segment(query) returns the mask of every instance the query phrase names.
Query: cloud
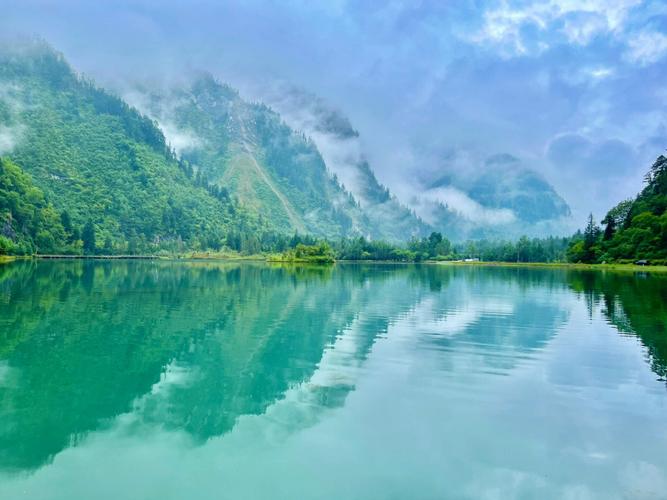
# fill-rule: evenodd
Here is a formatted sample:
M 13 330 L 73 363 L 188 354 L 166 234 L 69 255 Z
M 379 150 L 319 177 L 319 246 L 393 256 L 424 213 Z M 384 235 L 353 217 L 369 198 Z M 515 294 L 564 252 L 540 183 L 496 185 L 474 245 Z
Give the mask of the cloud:
M 8 154 L 12 151 L 17 144 L 19 137 L 19 129 L 16 127 L 9 127 L 0 125 L 0 155 Z
M 158 126 L 162 131 L 168 144 L 179 154 L 183 153 L 184 151 L 191 150 L 201 147 L 203 144 L 201 139 L 192 132 L 186 130 L 180 129 L 170 121 L 162 119 L 164 120 L 158 120 Z
M 573 133 L 561 135 L 553 139 L 547 147 L 547 157 L 560 171 L 580 174 L 588 177 L 592 174 L 598 176 L 603 176 L 614 178 L 625 175 L 637 169 L 639 160 L 636 150 L 628 144 L 618 139 L 609 139 L 601 141 L 593 141 L 581 135 Z
M 509 224 L 516 221 L 516 217 L 513 211 L 509 209 L 500 209 L 488 208 L 483 206 L 471 198 L 465 193 L 451 186 L 440 187 L 426 191 L 420 195 L 421 200 L 444 204 L 449 208 L 457 212 L 470 222 L 487 225 Z M 430 218 L 428 211 L 424 211 L 424 215 L 425 221 Z M 419 213 L 420 206 L 423 212 L 424 205 L 420 204 L 417 208 Z
M 7 128 L 9 127 L 0 126 L 0 155 L 9 153 L 14 148 L 15 144 L 15 138 L 11 128 Z
M 545 152 L 545 158 L 557 181 L 557 187 L 567 194 L 576 219 L 583 220 L 586 213 L 591 212 L 599 219 L 615 204 L 636 194 L 642 185 L 643 174 L 648 167 L 645 160 L 645 155 L 641 149 L 619 139 L 608 139 L 596 140 L 577 133 L 568 133 L 557 136 L 550 141 Z
M 179 104 L 175 101 L 170 101 L 167 105 L 160 108 L 160 115 L 156 117 L 156 121 L 165 138 L 167 144 L 173 148 L 177 154 L 181 154 L 186 151 L 195 149 L 203 145 L 203 140 L 193 132 L 185 129 L 179 128 L 174 122 L 172 118 L 173 109 Z M 122 92 L 124 99 L 135 108 L 147 116 L 155 116 L 151 108 L 149 95 L 145 92 L 136 88 L 124 88 Z
M 9 123 L 0 124 L 0 155 L 11 153 L 20 140 L 23 133 L 23 126 L 18 123 L 14 123 L 18 114 L 23 108 L 21 102 L 17 99 L 16 94 L 18 90 L 17 86 L 4 85 L 0 84 L 0 119 L 4 116 Z
M 647 65 L 660 61 L 667 53 L 667 35 L 653 31 L 642 31 L 629 38 L 627 43 L 628 47 L 624 55 L 628 61 L 642 65 Z
M 631 10 L 642 2 L 639 0 L 622 0 L 614 2 L 603 0 L 554 0 L 524 3 L 509 2 L 504 0 L 484 12 L 482 27 L 470 38 L 472 42 L 498 48 L 506 55 L 515 55 L 538 54 L 554 44 L 565 42 L 586 46 L 598 35 L 616 33 L 622 30 Z

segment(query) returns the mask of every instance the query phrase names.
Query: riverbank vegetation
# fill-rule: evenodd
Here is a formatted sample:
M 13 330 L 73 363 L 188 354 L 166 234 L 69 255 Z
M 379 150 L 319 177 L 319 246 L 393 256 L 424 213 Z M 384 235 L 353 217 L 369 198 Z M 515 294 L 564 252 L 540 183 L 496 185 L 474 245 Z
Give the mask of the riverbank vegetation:
M 575 234 L 567 251 L 568 260 L 572 262 L 593 263 L 611 262 L 626 263 L 638 262 L 642 264 L 667 265 L 667 158 L 661 154 L 656 160 L 645 177 L 646 185 L 634 200 L 626 200 L 613 207 L 602 220 L 603 227 L 598 226 L 591 214 L 583 233 Z
M 309 245 L 299 244 L 294 248 L 288 250 L 280 254 L 269 256 L 267 260 L 271 262 L 308 263 L 315 264 L 327 264 L 335 262 L 335 256 L 333 250 L 327 242 L 322 242 L 316 245 Z

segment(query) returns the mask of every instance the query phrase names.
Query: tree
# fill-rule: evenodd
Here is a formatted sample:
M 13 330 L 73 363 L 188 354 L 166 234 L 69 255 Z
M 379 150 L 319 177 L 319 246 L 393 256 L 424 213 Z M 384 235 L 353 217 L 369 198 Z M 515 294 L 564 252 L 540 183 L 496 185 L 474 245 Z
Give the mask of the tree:
M 83 242 L 83 249 L 85 254 L 94 254 L 96 250 L 95 228 L 93 223 L 90 219 L 84 226 L 81 235 Z
M 600 229 L 596 223 L 591 212 L 588 218 L 588 222 L 584 231 L 582 253 L 580 261 L 590 263 L 596 261 L 599 249 L 597 244 L 600 234 Z
M 667 159 L 664 155 L 660 155 L 651 167 L 650 171 L 646 174 L 645 179 L 650 190 L 655 194 L 665 194 L 667 191 Z
M 601 222 L 606 225 L 603 236 L 603 240 L 607 241 L 611 240 L 618 229 L 624 227 L 628 218 L 628 217 L 633 205 L 633 200 L 624 200 L 609 211 Z
M 104 241 L 103 251 L 105 255 L 109 255 L 113 254 L 113 244 L 112 240 L 110 236 L 107 236 Z
M 61 222 L 64 229 L 69 236 L 72 232 L 72 226 L 71 219 L 69 214 L 65 209 L 61 214 Z

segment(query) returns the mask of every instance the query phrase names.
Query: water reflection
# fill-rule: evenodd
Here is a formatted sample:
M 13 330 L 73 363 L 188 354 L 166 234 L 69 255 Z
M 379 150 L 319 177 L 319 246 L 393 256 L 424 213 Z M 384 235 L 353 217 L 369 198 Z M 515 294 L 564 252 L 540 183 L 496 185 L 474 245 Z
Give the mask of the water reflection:
M 312 494 L 326 481 L 314 468 L 314 455 L 356 480 L 358 489 L 346 490 L 335 480 L 329 486 L 340 498 L 432 497 L 450 490 L 457 497 L 478 498 L 485 495 L 558 497 L 595 492 L 593 486 L 604 489 L 606 475 L 621 469 L 611 461 L 613 446 L 623 446 L 642 475 L 655 470 L 660 450 L 647 451 L 643 431 L 651 429 L 650 411 L 667 407 L 664 388 L 650 397 L 644 362 L 634 363 L 641 340 L 652 371 L 664 379 L 666 367 L 665 328 L 666 281 L 662 277 L 510 268 L 340 265 L 310 268 L 227 263 L 69 262 L 23 262 L 0 267 L 0 491 L 23 491 L 24 485 L 51 484 L 49 473 L 104 465 L 104 458 L 118 453 L 127 459 L 126 481 L 111 487 L 109 495 L 126 496 L 128 485 L 144 481 L 152 487 L 184 460 L 210 489 L 198 491 L 180 490 L 180 496 L 216 498 L 218 472 L 225 470 L 226 487 L 237 488 L 237 497 L 293 497 L 296 485 Z M 263 460 L 266 474 L 278 474 L 275 464 L 288 460 L 294 469 L 311 470 L 312 481 L 274 477 L 284 494 L 270 488 L 247 495 L 253 469 Z M 13 477 L 9 471 L 32 471 L 35 479 L 3 488 L 2 475 Z M 643 424 L 626 431 L 628 441 L 611 441 L 605 429 L 627 429 L 630 417 Z M 146 497 L 180 497 L 166 486 L 161 496 L 155 488 Z M 647 491 L 654 492 L 663 476 L 658 474 Z M 60 497 L 76 497 L 65 486 Z M 622 344 L 619 331 L 635 343 Z M 599 462 L 608 468 L 589 469 Z
M 568 282 L 572 289 L 587 297 L 589 312 L 599 305 L 607 319 L 621 332 L 638 336 L 647 349 L 647 357 L 653 371 L 663 380 L 667 380 L 667 276 L 660 274 L 643 273 L 631 274 L 624 274 L 605 272 L 581 271 L 568 273 Z
M 418 287 L 381 287 L 386 280 L 396 281 L 406 269 L 384 273 L 361 267 L 334 273 L 325 269 L 267 267 L 262 265 L 80 262 L 45 263 L 37 261 L 2 268 L 1 338 L 0 347 L 4 371 L 0 412 L 4 415 L 0 444 L 0 462 L 3 467 L 34 468 L 105 421 L 130 410 L 139 401 L 143 418 L 169 427 L 184 429 L 200 441 L 230 430 L 239 415 L 260 413 L 291 387 L 309 380 L 327 348 L 334 347 L 340 334 L 371 301 L 387 301 L 387 309 L 365 325 L 352 357 L 362 360 L 391 317 L 410 307 L 421 293 Z M 340 401 L 349 387 L 328 387 L 325 400 Z M 368 286 L 371 275 L 374 287 Z
M 427 314 L 415 326 L 416 331 L 422 332 L 421 341 L 427 344 L 424 349 L 430 350 L 436 348 L 451 352 L 466 350 L 477 355 L 475 370 L 503 373 L 513 369 L 517 363 L 530 358 L 533 352 L 543 349 L 569 317 L 569 311 L 564 305 L 554 300 L 554 294 L 563 291 L 563 282 L 555 280 L 552 272 L 497 268 L 467 268 L 456 271 L 451 270 L 447 294 L 432 295 Z M 447 362 L 448 358 L 443 356 L 443 361 Z

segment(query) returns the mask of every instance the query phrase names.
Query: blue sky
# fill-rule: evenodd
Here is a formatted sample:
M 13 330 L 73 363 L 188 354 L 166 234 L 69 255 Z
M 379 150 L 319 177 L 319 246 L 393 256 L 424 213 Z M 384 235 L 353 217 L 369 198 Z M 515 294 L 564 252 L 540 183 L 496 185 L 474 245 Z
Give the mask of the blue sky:
M 401 196 L 411 196 L 418 188 L 413 181 L 422 173 L 451 168 L 451 158 L 457 158 L 455 169 L 475 169 L 491 154 L 510 153 L 543 174 L 569 202 L 579 220 L 592 210 L 599 219 L 612 204 L 636 193 L 651 162 L 667 145 L 667 1 L 636 0 L 460 1 L 427 1 L 355 2 L 339 0 L 215 2 L 211 0 L 134 2 L 0 0 L 1 31 L 38 33 L 64 53 L 76 67 L 105 83 L 117 83 L 129 79 L 175 77 L 195 68 L 204 68 L 251 94 L 260 86 L 279 81 L 294 84 L 321 96 L 348 116 L 361 134 L 364 149 L 379 177 Z

